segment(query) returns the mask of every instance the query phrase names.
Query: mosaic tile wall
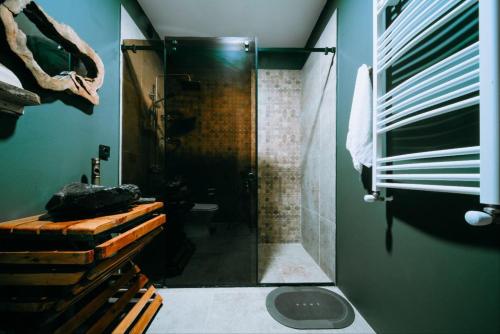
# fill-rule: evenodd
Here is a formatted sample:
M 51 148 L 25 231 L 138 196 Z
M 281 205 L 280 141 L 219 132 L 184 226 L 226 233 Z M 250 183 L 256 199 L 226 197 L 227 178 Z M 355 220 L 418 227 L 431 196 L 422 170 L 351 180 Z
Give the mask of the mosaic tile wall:
M 258 168 L 259 176 L 258 187 L 259 205 L 258 209 L 259 219 L 259 242 L 276 243 L 301 242 L 301 230 L 300 226 L 301 216 L 300 204 L 301 198 L 300 141 L 301 71 L 295 70 L 258 70 Z
M 185 117 L 196 117 L 195 129 L 187 134 L 179 137 L 182 143 L 179 149 L 172 153 L 169 160 L 172 173 L 185 175 L 188 179 L 197 202 L 206 203 L 215 200 L 220 208 L 214 220 L 228 222 L 249 218 L 250 205 L 245 190 L 242 179 L 243 175 L 249 172 L 255 164 L 254 110 L 252 100 L 252 76 L 250 71 L 242 72 L 224 72 L 220 70 L 194 70 L 189 72 L 193 81 L 200 81 L 201 87 L 200 91 L 185 92 L 171 99 L 167 107 L 167 112 L 182 114 Z M 208 188 L 216 188 L 216 199 L 208 197 Z

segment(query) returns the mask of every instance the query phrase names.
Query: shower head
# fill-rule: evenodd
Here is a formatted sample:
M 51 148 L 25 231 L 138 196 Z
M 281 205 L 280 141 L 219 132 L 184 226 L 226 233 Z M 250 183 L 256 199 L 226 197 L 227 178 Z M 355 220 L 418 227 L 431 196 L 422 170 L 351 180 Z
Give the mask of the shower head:
M 187 90 L 200 90 L 201 86 L 201 82 L 199 81 L 192 80 L 191 74 L 185 73 L 171 73 L 166 75 L 167 77 L 171 77 L 173 78 L 180 84 L 182 89 Z
M 190 91 L 197 91 L 201 90 L 201 82 L 199 81 L 185 80 L 180 81 L 180 83 L 183 90 Z

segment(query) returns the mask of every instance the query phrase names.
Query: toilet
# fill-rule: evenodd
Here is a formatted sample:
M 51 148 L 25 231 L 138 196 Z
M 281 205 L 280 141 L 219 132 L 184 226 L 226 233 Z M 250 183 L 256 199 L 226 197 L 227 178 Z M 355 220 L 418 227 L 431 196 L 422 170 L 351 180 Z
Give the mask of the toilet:
M 210 224 L 214 216 L 218 210 L 218 204 L 202 203 L 195 203 L 188 216 L 186 221 L 185 228 L 188 237 L 194 237 L 192 238 L 202 237 L 210 235 Z

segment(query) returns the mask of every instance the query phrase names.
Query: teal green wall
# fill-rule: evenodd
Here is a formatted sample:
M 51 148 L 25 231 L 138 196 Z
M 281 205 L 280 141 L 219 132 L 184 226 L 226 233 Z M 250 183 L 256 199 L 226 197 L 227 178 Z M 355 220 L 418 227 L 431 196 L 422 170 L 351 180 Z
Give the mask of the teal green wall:
M 500 333 L 500 225 L 478 228 L 468 227 L 463 219 L 464 212 L 478 205 L 477 197 L 408 191 L 394 192 L 395 201 L 387 206 L 383 203 L 365 204 L 362 199 L 365 192 L 361 184 L 359 174 L 353 169 L 351 159 L 345 147 L 349 116 L 357 68 L 363 63 L 372 64 L 372 11 L 371 0 L 341 0 L 328 2 L 329 9 L 338 9 L 338 21 L 337 156 L 337 279 L 338 285 L 378 333 Z
M 79 181 L 83 174 L 90 176 L 90 158 L 98 155 L 98 144 L 105 144 L 111 146 L 111 156 L 109 160 L 102 163 L 102 176 L 103 184 L 115 186 L 118 182 L 119 113 L 120 0 L 66 0 L 62 1 L 46 0 L 38 0 L 37 3 L 43 7 L 46 12 L 60 22 L 69 24 L 100 56 L 104 62 L 106 73 L 104 84 L 100 91 L 100 105 L 95 108 L 92 115 L 88 115 L 79 110 L 58 101 L 50 104 L 26 108 L 25 113 L 16 122 L 2 117 L 0 121 L 0 159 L 1 163 L 0 184 L 0 221 L 37 213 L 42 211 L 45 204 L 53 193 L 66 184 L 73 181 Z

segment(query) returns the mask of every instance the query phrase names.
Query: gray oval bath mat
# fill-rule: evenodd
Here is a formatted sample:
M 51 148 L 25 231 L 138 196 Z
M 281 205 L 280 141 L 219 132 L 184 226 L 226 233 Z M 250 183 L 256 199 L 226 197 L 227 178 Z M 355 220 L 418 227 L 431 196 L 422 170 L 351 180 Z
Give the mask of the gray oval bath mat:
M 332 291 L 323 288 L 313 287 L 280 287 L 269 293 L 266 299 L 266 307 L 271 316 L 277 321 L 285 326 L 297 329 L 338 329 L 347 327 L 353 323 L 355 316 L 353 308 L 346 299 Z

